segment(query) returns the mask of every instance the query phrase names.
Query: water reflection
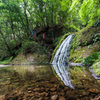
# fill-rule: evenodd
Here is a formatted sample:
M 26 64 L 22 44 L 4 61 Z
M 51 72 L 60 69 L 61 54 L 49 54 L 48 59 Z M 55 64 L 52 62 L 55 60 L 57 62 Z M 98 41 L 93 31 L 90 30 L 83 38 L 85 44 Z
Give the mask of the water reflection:
M 49 77 L 53 75 L 52 71 L 50 66 L 44 67 L 46 66 L 36 65 L 19 65 L 21 66 L 17 65 L 13 65 L 15 66 L 12 66 L 4 68 L 1 69 L 3 73 L 8 73 L 10 78 L 17 78 L 15 79 L 20 78 L 26 80 L 33 80 L 39 78 L 37 79 L 42 78 Z
M 58 64 L 54 64 L 53 67 L 55 70 L 58 76 L 59 76 L 66 86 L 71 87 L 69 88 L 74 88 L 71 83 L 70 74 L 69 67 L 67 65 L 66 67 L 63 65 L 58 66 Z
M 5 100 L 51 100 L 52 96 L 56 96 L 58 99 L 62 98 L 66 100 L 75 100 L 79 99 L 80 100 L 82 99 L 86 100 L 90 100 L 90 98 L 94 99 L 98 94 L 99 96 L 100 90 L 100 81 L 96 80 L 92 77 L 91 73 L 89 73 L 86 69 L 82 70 L 77 68 L 72 68 L 70 69 L 72 77 L 72 81 L 74 81 L 75 85 L 74 83 L 75 88 L 74 90 L 67 87 L 60 81 L 59 81 L 57 77 L 55 77 L 54 73 L 50 65 L 33 65 L 25 66 L 27 65 L 21 66 L 17 65 L 19 66 L 12 66 L 1 68 L 0 69 L 0 95 L 1 97 L 1 95 L 5 97 Z M 2 99 L 0 97 L 0 100 L 4 100 Z M 63 72 L 62 74 L 64 74 Z

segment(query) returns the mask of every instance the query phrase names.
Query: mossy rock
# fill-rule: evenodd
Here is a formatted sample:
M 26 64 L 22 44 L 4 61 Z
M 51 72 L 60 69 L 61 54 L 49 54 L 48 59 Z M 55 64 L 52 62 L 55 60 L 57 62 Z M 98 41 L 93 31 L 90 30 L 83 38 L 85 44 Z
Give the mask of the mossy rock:
M 100 35 L 99 30 L 97 28 L 93 27 L 92 26 L 89 30 L 82 34 L 82 37 L 80 41 L 82 46 L 87 46 L 85 45 L 93 44 L 95 42 L 99 41 Z
M 34 59 L 35 63 L 49 63 L 49 56 L 45 54 L 34 54 Z
M 81 46 L 74 50 L 73 53 L 72 52 L 69 58 L 69 61 L 74 62 L 80 62 L 85 58 L 94 52 L 95 52 L 94 47 L 93 45 L 88 45 L 90 46 L 81 47 Z
M 76 33 L 74 40 L 73 40 L 71 53 L 78 47 L 76 46 L 80 46 L 82 37 L 83 34 L 89 30 L 90 27 L 91 29 L 91 25 L 87 25 L 87 26 L 77 32 Z
M 23 53 L 19 53 L 11 62 L 11 64 L 29 64 L 42 63 L 48 63 L 49 61 L 49 56 L 46 54 L 40 54 L 34 53 L 36 54 L 30 54 L 24 55 Z
M 100 61 L 98 62 L 97 62 L 91 66 L 91 67 L 96 75 L 99 76 L 100 76 Z

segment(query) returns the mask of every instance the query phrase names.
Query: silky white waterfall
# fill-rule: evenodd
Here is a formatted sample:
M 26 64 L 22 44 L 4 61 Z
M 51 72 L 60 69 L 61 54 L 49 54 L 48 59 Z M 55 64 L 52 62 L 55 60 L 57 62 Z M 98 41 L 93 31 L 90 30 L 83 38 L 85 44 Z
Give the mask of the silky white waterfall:
M 74 88 L 71 83 L 70 77 L 69 62 L 68 57 L 69 59 L 70 49 L 74 36 L 76 35 L 74 34 L 72 34 L 68 36 L 62 43 L 57 51 L 55 55 L 52 63 L 55 70 L 57 74 L 61 79 L 63 81 L 65 85 L 71 88 Z

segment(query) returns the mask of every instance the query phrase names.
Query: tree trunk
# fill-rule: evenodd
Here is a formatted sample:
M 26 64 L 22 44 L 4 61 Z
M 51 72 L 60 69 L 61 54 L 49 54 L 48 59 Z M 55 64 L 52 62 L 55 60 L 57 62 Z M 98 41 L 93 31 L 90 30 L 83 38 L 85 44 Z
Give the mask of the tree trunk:
M 17 45 L 17 43 L 15 35 L 13 22 L 12 18 L 10 18 L 11 22 L 11 27 L 13 35 L 13 37 L 15 41 L 16 47 Z
M 29 33 L 30 28 L 29 30 L 29 24 L 28 17 L 26 11 L 26 6 L 27 6 L 25 1 L 23 0 L 24 4 L 24 8 L 23 6 L 24 10 L 24 11 L 26 22 L 26 27 L 27 31 L 26 29 L 27 33 L 27 36 L 31 35 Z

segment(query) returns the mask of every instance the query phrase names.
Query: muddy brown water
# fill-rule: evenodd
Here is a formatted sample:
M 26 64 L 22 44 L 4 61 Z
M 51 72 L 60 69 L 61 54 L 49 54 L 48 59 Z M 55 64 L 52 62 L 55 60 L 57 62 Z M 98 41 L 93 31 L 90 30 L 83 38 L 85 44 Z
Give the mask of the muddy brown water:
M 52 70 L 52 66 L 50 65 L 18 65 L 14 66 L 0 67 L 0 100 L 100 100 L 100 80 L 96 80 L 88 70 L 88 69 L 85 68 L 75 67 L 70 68 L 72 83 L 75 88 L 76 89 L 71 89 L 68 87 L 66 87 L 60 79 L 55 74 L 54 70 Z

